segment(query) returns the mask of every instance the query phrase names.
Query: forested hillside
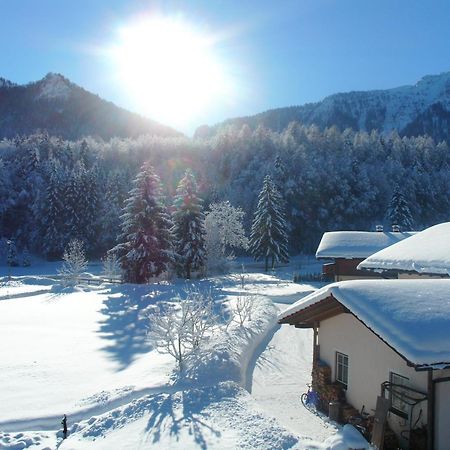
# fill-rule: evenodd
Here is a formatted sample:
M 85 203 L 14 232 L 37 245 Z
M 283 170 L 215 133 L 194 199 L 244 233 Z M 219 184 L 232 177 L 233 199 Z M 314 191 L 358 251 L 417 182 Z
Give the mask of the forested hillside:
M 211 136 L 224 127 L 231 125 L 241 127 L 244 123 L 254 129 L 258 126 L 263 126 L 279 132 L 285 129 L 291 121 L 297 121 L 307 125 L 315 124 L 322 129 L 332 126 L 336 126 L 341 130 L 348 128 L 356 130 L 369 132 L 376 130 L 388 133 L 396 129 L 401 136 L 416 136 L 426 134 L 431 136 L 437 141 L 450 139 L 450 72 L 445 72 L 441 74 L 425 76 L 414 85 L 383 90 L 361 91 L 334 94 L 327 97 L 321 101 L 300 106 L 294 106 L 272 109 L 252 116 L 229 119 L 213 127 L 200 127 L 196 133 L 200 136 Z
M 193 168 L 206 207 L 212 201 L 227 200 L 246 211 L 246 226 L 248 231 L 264 176 L 270 174 L 284 197 L 289 225 L 289 243 L 292 251 L 313 251 L 323 231 L 342 229 L 370 230 L 375 224 L 385 222 L 386 211 L 395 188 L 399 186 L 411 210 L 415 229 L 448 220 L 450 215 L 450 153 L 446 143 L 436 143 L 429 137 L 401 138 L 395 133 L 385 135 L 347 130 L 341 132 L 333 127 L 320 131 L 318 127 L 292 123 L 280 134 L 261 127 L 252 131 L 248 126 L 227 128 L 213 138 L 204 140 L 178 137 L 166 138 L 145 136 L 135 139 L 113 139 L 107 142 L 92 139 L 70 142 L 40 134 L 0 142 L 0 191 L 1 237 L 14 239 L 18 246 L 51 257 L 58 257 L 71 238 L 85 240 L 90 254 L 101 255 L 115 244 L 119 229 L 121 210 L 136 173 L 143 162 L 149 160 L 162 180 L 169 206 L 176 187 L 186 168 Z
M 49 73 L 41 80 L 23 85 L 18 85 L 0 77 L 0 138 L 13 138 L 17 135 L 31 134 L 37 131 L 45 131 L 54 136 L 74 140 L 89 136 L 95 136 L 104 139 L 109 139 L 113 137 L 136 137 L 143 134 L 149 134 L 163 136 L 176 136 L 181 134 L 173 129 L 157 122 L 128 111 L 100 98 L 73 83 L 66 78 L 59 74 Z

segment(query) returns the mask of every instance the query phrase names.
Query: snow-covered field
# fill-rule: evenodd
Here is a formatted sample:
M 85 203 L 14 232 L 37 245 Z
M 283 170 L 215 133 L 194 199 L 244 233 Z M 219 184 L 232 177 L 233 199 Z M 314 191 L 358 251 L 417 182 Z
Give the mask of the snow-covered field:
M 8 283 L 4 277 L 0 287 L 0 449 L 77 449 L 202 448 L 232 449 L 345 448 L 339 442 L 348 440 L 353 430 L 338 430 L 335 425 L 303 408 L 298 398 L 310 379 L 312 352 L 311 332 L 276 325 L 277 312 L 321 286 L 291 283 L 293 272 L 312 272 L 318 270 L 316 263 L 310 259 L 267 274 L 261 273 L 261 268 L 246 261 L 245 291 L 257 295 L 251 320 L 240 326 L 235 323 L 213 336 L 199 353 L 197 366 L 178 378 L 175 361 L 153 348 L 147 337 L 151 308 L 160 301 L 172 299 L 191 285 L 212 292 L 218 308 L 227 309 L 242 291 L 240 275 L 219 276 L 189 283 L 180 280 L 171 284 L 86 286 L 69 290 L 60 288 L 52 278 L 42 275 L 54 273 L 55 265 L 32 267 Z M 68 416 L 69 438 L 61 440 L 60 421 L 64 413 Z

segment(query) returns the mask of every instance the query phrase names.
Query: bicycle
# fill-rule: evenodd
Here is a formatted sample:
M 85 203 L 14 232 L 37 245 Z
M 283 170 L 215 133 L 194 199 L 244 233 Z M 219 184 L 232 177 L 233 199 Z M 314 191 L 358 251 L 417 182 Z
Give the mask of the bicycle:
M 308 390 L 307 392 L 302 394 L 300 399 L 304 407 L 310 410 L 315 410 L 319 406 L 320 398 L 319 393 L 313 390 L 311 384 L 307 384 Z
M 365 407 L 364 404 L 361 410 L 357 415 L 352 416 L 348 418 L 348 423 L 354 426 L 362 435 L 365 439 L 369 441 L 371 436 L 373 421 L 373 417 L 368 413 L 364 411 Z

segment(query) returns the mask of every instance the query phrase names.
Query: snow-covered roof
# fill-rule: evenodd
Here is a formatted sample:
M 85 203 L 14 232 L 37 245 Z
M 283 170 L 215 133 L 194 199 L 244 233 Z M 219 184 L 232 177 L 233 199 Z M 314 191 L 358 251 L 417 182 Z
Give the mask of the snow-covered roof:
M 450 222 L 446 222 L 431 227 L 419 233 L 407 240 L 395 244 L 370 256 L 366 260 L 359 264 L 358 268 L 371 269 L 414 271 L 419 273 L 438 274 L 450 275 Z
M 365 258 L 381 250 L 409 237 L 415 233 L 411 232 L 376 232 L 354 231 L 336 231 L 324 233 L 316 253 L 316 258 Z
M 417 366 L 427 366 L 442 367 L 450 363 L 450 279 L 431 279 L 415 280 L 359 280 L 339 282 L 328 285 L 293 304 L 278 316 L 278 321 L 283 321 L 293 314 L 300 313 L 307 308 L 332 296 L 352 313 L 370 329 L 408 361 Z

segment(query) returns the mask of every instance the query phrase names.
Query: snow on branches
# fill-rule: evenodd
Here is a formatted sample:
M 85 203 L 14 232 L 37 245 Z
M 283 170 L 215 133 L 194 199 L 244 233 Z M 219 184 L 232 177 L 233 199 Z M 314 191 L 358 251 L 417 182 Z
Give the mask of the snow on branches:
M 202 209 L 202 201 L 198 196 L 198 189 L 195 177 L 190 170 L 186 170 L 184 177 L 179 182 L 174 200 L 173 225 L 172 231 L 175 241 L 175 247 L 179 260 L 179 272 L 189 280 L 193 271 L 203 272 L 206 264 L 205 235 L 205 218 Z
M 176 361 L 180 372 L 184 369 L 186 364 L 211 333 L 218 320 L 214 313 L 212 293 L 191 290 L 187 292 L 186 300 L 179 297 L 174 298 L 174 303 L 169 303 L 158 306 L 155 312 L 152 313 L 149 335 L 150 340 L 159 352 L 171 355 Z
M 86 270 L 88 262 L 85 255 L 84 246 L 82 242 L 76 239 L 72 239 L 69 243 L 64 252 L 63 257 L 63 263 L 61 268 L 58 272 L 65 286 L 74 286 L 79 283 L 81 275 Z
M 264 178 L 263 187 L 259 195 L 257 208 L 255 212 L 251 231 L 250 242 L 250 250 L 256 261 L 265 258 L 265 270 L 268 271 L 268 261 L 271 257 L 271 268 L 274 268 L 275 261 L 288 262 L 289 259 L 287 247 L 288 240 L 287 227 L 283 205 L 283 200 L 274 183 L 269 175 Z
M 411 212 L 407 202 L 399 186 L 396 186 L 387 210 L 387 217 L 391 225 L 395 225 L 399 226 L 401 230 L 406 231 L 412 230 L 413 224 L 413 220 Z
M 142 167 L 134 182 L 134 187 L 131 191 L 125 205 L 125 212 L 122 216 L 122 234 L 120 238 L 121 243 L 111 251 L 117 252 L 124 275 L 125 281 L 135 283 L 144 283 L 168 270 L 169 266 L 173 259 L 171 228 L 172 224 L 170 217 L 164 204 L 160 179 L 150 164 L 146 162 Z
M 230 261 L 234 259 L 233 249 L 247 249 L 248 245 L 248 240 L 245 235 L 243 224 L 244 212 L 241 208 L 232 206 L 229 201 L 211 204 L 208 211 L 205 215 L 206 241 L 207 261 L 208 270 L 225 271 Z

